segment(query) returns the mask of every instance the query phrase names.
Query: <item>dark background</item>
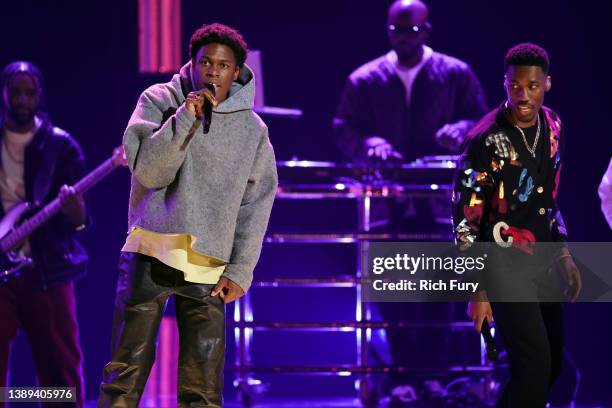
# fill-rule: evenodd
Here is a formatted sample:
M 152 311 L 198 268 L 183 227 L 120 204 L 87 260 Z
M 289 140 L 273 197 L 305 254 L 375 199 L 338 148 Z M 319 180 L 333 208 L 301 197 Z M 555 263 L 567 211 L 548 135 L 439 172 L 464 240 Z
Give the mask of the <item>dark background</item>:
M 612 235 L 601 214 L 596 189 L 611 157 L 610 112 L 610 14 L 606 1 L 528 1 L 429 1 L 433 31 L 429 44 L 433 49 L 466 60 L 479 76 L 491 108 L 502 100 L 503 55 L 510 46 L 523 41 L 537 42 L 549 51 L 553 86 L 545 103 L 557 111 L 565 122 L 568 147 L 560 193 L 561 206 L 572 241 L 609 241 Z M 330 124 L 345 78 L 355 67 L 388 51 L 384 27 L 388 1 L 313 0 L 308 2 L 286 1 L 256 1 L 211 2 L 183 0 L 183 56 L 186 61 L 189 35 L 204 22 L 218 21 L 240 28 L 251 48 L 263 52 L 266 100 L 269 105 L 301 108 L 305 114 L 300 120 L 268 119 L 272 139 L 279 159 L 298 158 L 325 160 L 339 160 Z M 1 66 L 21 58 L 37 63 L 46 77 L 49 112 L 55 124 L 71 132 L 83 146 L 90 169 L 105 159 L 121 141 L 122 133 L 140 92 L 150 84 L 168 80 L 170 75 L 138 74 L 137 1 L 51 2 L 47 1 L 2 2 L 0 14 Z M 77 290 L 88 399 L 96 397 L 103 364 L 108 358 L 117 255 L 125 237 L 129 176 L 123 168 L 89 193 L 88 201 L 95 225 L 82 237 L 92 257 L 89 275 L 77 283 Z M 567 345 L 582 372 L 581 401 L 612 401 L 610 396 L 612 353 L 608 350 L 612 337 L 611 319 L 612 304 L 580 304 L 567 307 Z M 17 364 L 12 376 L 20 386 L 32 377 Z M 26 346 L 17 344 L 14 359 L 21 360 Z

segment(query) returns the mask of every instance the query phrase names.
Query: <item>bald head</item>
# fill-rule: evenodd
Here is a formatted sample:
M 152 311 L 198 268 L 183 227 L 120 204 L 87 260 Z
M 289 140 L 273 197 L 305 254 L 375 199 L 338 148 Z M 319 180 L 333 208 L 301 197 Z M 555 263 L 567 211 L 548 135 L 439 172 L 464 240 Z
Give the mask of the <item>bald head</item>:
M 428 8 L 424 3 L 418 0 L 397 0 L 389 7 L 387 30 L 391 47 L 396 51 L 400 64 L 407 67 L 412 67 L 420 62 L 423 54 L 423 46 L 428 38 L 431 26 L 428 21 Z
M 429 12 L 427 7 L 421 0 L 397 0 L 389 7 L 388 14 L 388 23 L 390 24 L 398 19 L 413 21 L 419 23 L 418 25 L 422 24 L 428 21 L 428 14 Z

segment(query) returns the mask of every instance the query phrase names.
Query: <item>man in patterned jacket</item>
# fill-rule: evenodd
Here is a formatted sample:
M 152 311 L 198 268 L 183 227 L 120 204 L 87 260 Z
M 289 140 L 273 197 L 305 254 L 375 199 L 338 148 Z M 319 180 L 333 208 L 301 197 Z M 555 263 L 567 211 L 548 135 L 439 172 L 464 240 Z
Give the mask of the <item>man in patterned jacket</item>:
M 496 259 L 489 256 L 486 272 L 477 278 L 484 287 L 469 303 L 468 313 L 479 332 L 485 317 L 490 322 L 493 316 L 510 358 L 510 379 L 498 403 L 500 407 L 545 408 L 548 390 L 560 372 L 562 352 L 562 305 L 558 302 L 542 302 L 542 292 L 549 291 L 553 281 L 547 271 L 557 265 L 566 284 L 566 294 L 572 301 L 577 298 L 581 287 L 580 274 L 564 243 L 568 236 L 556 201 L 562 162 L 563 133 L 561 121 L 555 112 L 543 106 L 544 94 L 551 89 L 551 80 L 548 74 L 549 62 L 547 52 L 536 45 L 527 43 L 518 45 L 509 50 L 505 59 L 505 89 L 508 97 L 499 107 L 488 114 L 476 125 L 468 137 L 465 150 L 459 161 L 453 203 L 455 236 L 460 250 L 476 250 L 475 242 L 493 242 L 491 253 L 508 248 L 511 253 Z M 541 242 L 555 242 L 559 245 L 537 244 Z

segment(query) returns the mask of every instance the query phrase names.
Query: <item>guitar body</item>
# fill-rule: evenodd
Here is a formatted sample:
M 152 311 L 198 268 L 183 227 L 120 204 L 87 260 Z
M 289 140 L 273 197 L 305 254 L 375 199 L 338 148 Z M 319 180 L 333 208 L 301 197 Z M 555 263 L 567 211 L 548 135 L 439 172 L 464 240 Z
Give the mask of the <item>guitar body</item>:
M 8 276 L 15 275 L 24 268 L 33 264 L 31 258 L 24 256 L 19 249 L 19 248 L 0 252 L 0 278 L 6 280 Z M 0 239 L 6 236 L 14 230 L 25 217 L 27 213 L 31 211 L 31 204 L 26 202 L 17 205 L 10 210 L 0 222 Z

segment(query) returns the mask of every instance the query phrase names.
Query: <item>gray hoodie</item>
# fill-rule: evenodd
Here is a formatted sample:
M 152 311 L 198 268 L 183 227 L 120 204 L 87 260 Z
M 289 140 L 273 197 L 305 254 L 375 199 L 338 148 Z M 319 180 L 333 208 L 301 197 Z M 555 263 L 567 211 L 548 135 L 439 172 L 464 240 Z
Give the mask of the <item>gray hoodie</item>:
M 252 72 L 245 64 L 233 85 L 228 98 L 214 109 L 209 133 L 203 134 L 201 123 L 184 106 L 185 97 L 191 90 L 189 62 L 168 83 L 153 85 L 142 93 L 124 134 L 124 144 L 132 176 L 128 218 L 129 230 L 136 226 L 153 232 L 190 234 L 196 237 L 193 249 L 200 253 L 227 262 L 224 275 L 235 282 L 246 292 L 251 285 L 253 271 L 259 256 L 277 186 L 277 178 L 275 160 L 266 125 L 252 109 L 255 90 L 255 80 Z

